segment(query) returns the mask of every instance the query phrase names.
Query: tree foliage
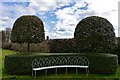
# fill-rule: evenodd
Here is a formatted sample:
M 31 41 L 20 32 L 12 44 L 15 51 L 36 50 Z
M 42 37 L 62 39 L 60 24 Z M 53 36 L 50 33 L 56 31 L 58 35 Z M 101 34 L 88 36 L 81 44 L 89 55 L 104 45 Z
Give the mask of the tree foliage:
M 2 42 L 6 41 L 6 38 L 5 31 L 2 30 L 1 32 L 2 34 Z
M 9 42 L 10 42 L 11 32 L 11 28 L 7 28 L 5 29 L 6 35 L 6 41 Z
M 44 27 L 43 23 L 38 17 L 34 16 L 22 16 L 16 20 L 13 26 L 12 33 L 12 39 L 11 37 L 12 42 L 21 43 L 29 43 L 27 42 L 32 43 L 37 43 L 43 41 L 45 37 L 44 32 Z
M 42 42 L 45 38 L 44 30 L 44 26 L 42 20 L 35 16 L 31 15 L 25 15 L 27 16 L 22 16 L 18 18 L 15 22 L 13 26 L 11 37 L 11 41 L 15 43 L 28 43 L 29 46 L 29 43 L 38 43 Z
M 92 17 L 88 17 L 80 21 L 77 25 L 75 29 L 74 35 L 75 39 L 76 49 L 77 47 L 76 51 L 79 52 L 109 52 L 113 47 L 115 43 L 115 35 L 113 25 L 106 19 L 101 17 L 95 16 L 90 16 Z

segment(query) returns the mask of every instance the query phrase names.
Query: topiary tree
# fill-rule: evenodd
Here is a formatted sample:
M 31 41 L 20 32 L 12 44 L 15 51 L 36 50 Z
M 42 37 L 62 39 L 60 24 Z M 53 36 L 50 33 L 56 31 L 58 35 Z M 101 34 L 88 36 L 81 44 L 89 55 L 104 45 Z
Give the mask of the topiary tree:
M 76 52 L 110 52 L 110 51 L 113 47 L 115 44 L 115 35 L 113 25 L 106 19 L 101 17 L 95 16 L 90 16 L 92 17 L 88 17 L 80 21 L 77 25 L 75 29 L 74 36 L 75 38 Z
M 11 41 L 15 43 L 21 43 L 19 44 L 24 43 L 28 43 L 28 51 L 29 53 L 29 49 L 30 43 L 38 43 L 42 42 L 45 38 L 44 30 L 44 26 L 42 20 L 37 17 L 38 16 L 28 15 L 24 15 L 26 16 L 22 16 L 18 18 L 15 22 L 13 26 L 11 37 Z

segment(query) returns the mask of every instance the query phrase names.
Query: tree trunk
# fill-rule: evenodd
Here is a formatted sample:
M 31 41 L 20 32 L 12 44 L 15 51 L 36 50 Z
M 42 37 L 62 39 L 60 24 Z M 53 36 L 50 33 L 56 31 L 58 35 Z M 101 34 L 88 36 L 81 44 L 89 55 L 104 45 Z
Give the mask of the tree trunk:
M 29 54 L 30 45 L 29 41 L 28 44 L 28 52 Z

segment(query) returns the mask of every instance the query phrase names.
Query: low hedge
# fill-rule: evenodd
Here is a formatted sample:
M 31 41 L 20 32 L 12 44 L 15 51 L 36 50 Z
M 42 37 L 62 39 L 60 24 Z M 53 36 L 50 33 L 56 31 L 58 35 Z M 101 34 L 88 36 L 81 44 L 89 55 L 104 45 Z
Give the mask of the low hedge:
M 50 53 L 71 53 L 75 52 L 75 48 L 74 44 L 75 46 L 74 38 L 70 39 L 52 39 L 48 41 L 48 42 Z
M 47 41 L 44 41 L 40 43 L 31 43 L 29 47 L 30 49 L 29 48 L 30 52 L 37 52 L 48 53 L 49 52 L 49 48 L 47 44 Z M 15 51 L 26 52 L 28 51 L 27 46 L 28 48 L 28 44 L 26 43 L 20 43 L 22 44 L 16 43 L 12 43 L 12 44 L 11 48 Z
M 117 64 L 118 60 L 118 57 L 116 55 L 110 54 L 104 54 L 100 53 L 98 54 L 92 53 L 94 54 L 83 53 L 79 54 L 81 53 L 77 54 L 79 53 L 66 53 L 68 54 L 64 53 L 66 54 L 62 53 L 58 54 L 54 53 L 50 54 L 49 52 L 48 54 L 42 53 L 44 54 L 25 55 L 19 55 L 21 54 L 17 55 L 19 54 L 15 55 L 17 54 L 11 55 L 6 55 L 5 58 L 5 65 L 4 63 L 5 68 L 5 72 L 9 74 L 31 74 L 32 67 L 31 65 L 32 61 L 36 58 L 39 59 L 45 57 L 43 58 L 48 57 L 46 58 L 50 57 L 54 57 L 58 56 L 56 57 L 63 56 L 86 56 L 89 60 L 90 66 L 89 70 L 90 68 L 90 73 L 96 73 L 109 74 L 114 73 L 116 71 L 118 63 Z
M 3 41 L 2 44 L 2 49 L 7 49 L 11 50 L 11 47 L 12 43 L 11 42 Z

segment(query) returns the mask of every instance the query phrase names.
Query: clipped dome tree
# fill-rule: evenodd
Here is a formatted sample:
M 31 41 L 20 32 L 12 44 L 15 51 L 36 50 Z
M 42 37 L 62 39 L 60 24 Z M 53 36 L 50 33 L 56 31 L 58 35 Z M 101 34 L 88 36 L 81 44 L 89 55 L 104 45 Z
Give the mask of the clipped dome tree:
M 29 53 L 29 49 L 30 43 L 39 43 L 43 41 L 44 39 L 45 41 L 44 26 L 44 25 L 41 19 L 40 20 L 37 16 L 31 15 L 24 15 L 26 16 L 22 16 L 17 19 L 14 24 L 13 27 L 11 35 L 11 41 L 15 43 L 21 43 L 19 44 L 23 43 L 27 43 L 28 45 L 28 51 Z
M 76 48 L 76 52 L 84 52 L 86 53 L 91 52 L 89 53 L 96 52 L 110 52 L 115 44 L 115 35 L 113 25 L 106 19 L 101 17 L 95 16 L 90 16 L 92 17 L 88 17 L 80 21 L 77 25 L 75 29 L 74 35 Z

